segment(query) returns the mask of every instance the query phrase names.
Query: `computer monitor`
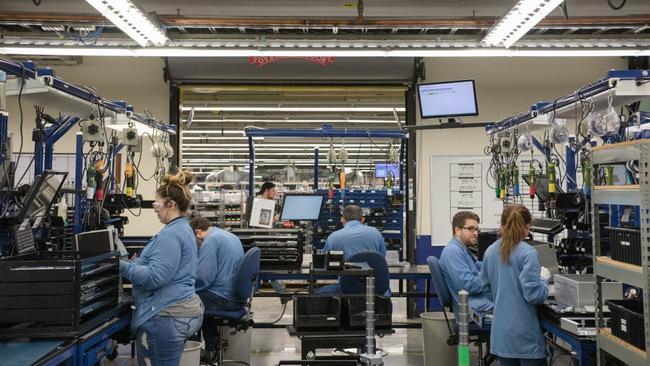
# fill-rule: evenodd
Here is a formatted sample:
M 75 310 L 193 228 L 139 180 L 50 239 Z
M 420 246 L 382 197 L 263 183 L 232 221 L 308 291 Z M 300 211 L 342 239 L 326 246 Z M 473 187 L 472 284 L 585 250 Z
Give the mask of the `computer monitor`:
M 281 221 L 315 221 L 319 220 L 324 200 L 324 195 L 320 194 L 285 194 L 281 217 Z
M 535 176 L 535 193 L 539 200 L 543 202 L 547 201 L 549 197 L 548 187 L 549 181 L 548 175 L 539 175 L 539 174 Z M 523 174 L 522 177 L 527 184 L 530 185 L 529 174 Z M 559 184 L 556 184 L 556 193 L 562 193 L 562 191 Z
M 113 230 L 107 229 L 98 230 L 81 233 L 75 235 L 75 251 L 86 252 L 106 253 L 115 250 L 113 235 Z
M 375 162 L 375 174 L 376 178 L 386 178 L 389 172 L 392 173 L 392 177 L 399 178 L 400 176 L 399 164 L 395 163 L 381 162 Z
M 422 84 L 418 84 L 418 92 L 421 118 L 435 118 L 469 116 L 474 116 L 478 115 L 478 107 L 475 89 L 475 84 L 474 80 L 461 80 L 457 81 L 453 81 Z
M 24 205 L 17 218 L 17 222 L 21 222 L 26 218 L 30 218 L 39 215 L 44 215 L 48 213 L 67 176 L 67 172 L 44 171 L 41 175 L 36 178 L 25 197 Z

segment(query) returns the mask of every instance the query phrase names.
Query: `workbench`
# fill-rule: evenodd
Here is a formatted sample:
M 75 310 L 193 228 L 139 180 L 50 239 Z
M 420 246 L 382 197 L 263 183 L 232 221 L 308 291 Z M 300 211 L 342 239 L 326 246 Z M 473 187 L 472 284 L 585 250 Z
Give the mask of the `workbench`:
M 63 339 L 15 340 L 0 342 L 0 366 L 18 365 L 47 366 L 56 366 L 60 365 L 71 366 L 92 366 L 99 364 L 101 360 L 113 353 L 112 336 L 119 331 L 130 326 L 130 311 L 106 322 L 93 330 L 75 339 Z

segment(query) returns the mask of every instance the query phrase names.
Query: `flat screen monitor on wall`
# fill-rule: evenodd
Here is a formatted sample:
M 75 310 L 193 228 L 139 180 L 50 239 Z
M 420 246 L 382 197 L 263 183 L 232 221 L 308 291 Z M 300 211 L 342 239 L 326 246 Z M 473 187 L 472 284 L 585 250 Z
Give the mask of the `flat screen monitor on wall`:
M 420 84 L 418 86 L 418 91 L 420 111 L 422 118 L 444 118 L 449 117 L 472 116 L 478 115 L 478 106 L 476 96 L 474 80 L 462 80 L 455 81 Z

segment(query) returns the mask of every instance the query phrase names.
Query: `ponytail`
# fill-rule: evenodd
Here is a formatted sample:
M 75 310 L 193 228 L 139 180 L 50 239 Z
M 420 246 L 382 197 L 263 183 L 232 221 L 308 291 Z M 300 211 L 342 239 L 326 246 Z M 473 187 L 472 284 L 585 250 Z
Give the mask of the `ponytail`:
M 527 226 L 530 224 L 532 219 L 529 210 L 524 206 L 520 204 L 513 204 L 505 207 L 501 216 L 501 230 L 502 238 L 500 250 L 500 254 L 501 260 L 505 263 L 509 263 L 509 257 L 512 251 L 517 244 L 526 237 Z

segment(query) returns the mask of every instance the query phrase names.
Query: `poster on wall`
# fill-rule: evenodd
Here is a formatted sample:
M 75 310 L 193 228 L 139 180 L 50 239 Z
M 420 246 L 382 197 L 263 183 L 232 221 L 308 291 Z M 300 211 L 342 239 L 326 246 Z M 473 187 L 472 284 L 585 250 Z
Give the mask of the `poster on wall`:
M 503 206 L 501 201 L 494 196 L 494 189 L 490 187 L 491 181 L 487 179 L 490 157 L 484 156 L 447 156 L 431 155 L 431 212 L 432 246 L 446 245 L 451 238 L 451 222 L 454 215 L 461 211 L 470 211 L 476 213 L 481 219 L 481 229 L 487 229 L 498 228 L 501 211 Z

